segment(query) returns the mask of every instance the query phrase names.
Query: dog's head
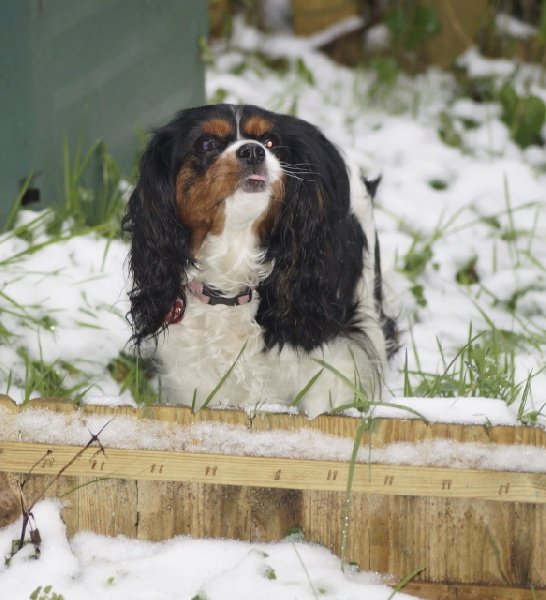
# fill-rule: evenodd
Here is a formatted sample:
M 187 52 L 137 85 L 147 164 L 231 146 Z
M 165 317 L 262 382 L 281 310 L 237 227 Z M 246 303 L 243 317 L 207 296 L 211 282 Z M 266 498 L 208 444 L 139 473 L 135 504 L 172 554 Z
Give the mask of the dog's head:
M 261 300 L 257 318 L 265 328 L 266 345 L 289 343 L 308 349 L 337 333 L 346 301 L 352 301 L 356 273 L 361 273 L 364 235 L 349 214 L 350 196 L 347 169 L 338 151 L 314 126 L 296 118 L 270 112 L 255 106 L 214 105 L 190 109 L 182 112 L 169 124 L 155 131 L 141 159 L 139 180 L 129 201 L 122 227 L 132 240 L 129 264 L 133 279 L 130 314 L 134 331 L 133 340 L 138 343 L 166 328 L 165 316 L 177 300 L 185 306 L 189 270 L 199 263 L 200 253 L 208 240 L 228 230 L 243 229 L 254 236 L 268 263 L 274 266 L 266 281 L 259 281 Z M 342 239 L 348 234 L 352 245 L 349 255 Z
M 175 164 L 171 167 L 176 175 L 175 190 L 176 207 L 178 219 L 191 233 L 191 246 L 193 257 L 197 256 L 204 241 L 210 234 L 219 235 L 227 228 L 236 229 L 252 225 L 257 235 L 263 234 L 264 227 L 269 229 L 278 216 L 282 191 L 282 179 L 280 139 L 276 133 L 273 116 L 255 107 L 212 106 L 186 112 L 173 124 Z

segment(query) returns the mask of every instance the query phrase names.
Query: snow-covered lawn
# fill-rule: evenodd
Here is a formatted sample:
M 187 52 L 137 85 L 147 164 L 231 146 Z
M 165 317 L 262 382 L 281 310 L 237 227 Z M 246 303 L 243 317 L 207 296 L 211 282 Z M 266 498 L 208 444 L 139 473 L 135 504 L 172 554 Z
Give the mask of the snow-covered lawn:
M 478 103 L 460 94 L 452 76 L 432 70 L 412 80 L 402 75 L 394 88 L 382 86 L 371 72 L 340 67 L 313 49 L 308 42 L 285 35 L 266 35 L 241 27 L 230 46 L 219 50 L 208 70 L 207 93 L 211 101 L 259 104 L 280 112 L 291 112 L 318 125 L 350 155 L 369 177 L 382 176 L 376 214 L 391 310 L 400 316 L 403 347 L 387 375 L 387 387 L 395 402 L 418 407 L 430 420 L 460 420 L 491 423 L 546 422 L 542 412 L 546 399 L 546 154 L 544 147 L 532 146 L 522 149 L 512 140 L 497 103 Z M 67 600 L 93 598 L 146 599 L 318 598 L 387 600 L 391 592 L 372 574 L 340 571 L 339 560 L 323 548 L 287 541 L 269 545 L 221 541 L 194 541 L 182 538 L 160 543 L 110 539 L 82 532 L 68 543 L 55 501 L 46 501 L 33 511 L 43 540 L 41 559 L 29 562 L 30 545 L 13 558 L 9 567 L 0 563 L 0 598 L 25 599 L 40 585 L 50 585 Z M 8 393 L 17 403 L 37 394 L 38 383 L 47 378 L 58 382 L 59 389 L 90 402 L 133 402 L 128 392 L 121 393 L 112 365 L 129 351 L 124 264 L 126 249 L 122 241 L 106 241 L 95 234 L 69 235 L 52 243 L 47 231 L 48 214 L 21 212 L 19 220 L 23 237 L 7 232 L 0 237 L 0 392 Z M 529 90 L 546 100 L 537 68 L 485 60 L 471 49 L 461 62 L 485 84 L 498 91 L 503 78 L 512 80 L 517 91 Z M 462 377 L 470 400 L 402 399 L 414 393 L 453 396 Z M 20 530 L 20 523 L 0 531 L 0 555 L 7 555 Z M 476 335 L 459 363 L 462 373 L 431 383 Z M 485 401 L 475 396 L 486 390 L 491 398 Z

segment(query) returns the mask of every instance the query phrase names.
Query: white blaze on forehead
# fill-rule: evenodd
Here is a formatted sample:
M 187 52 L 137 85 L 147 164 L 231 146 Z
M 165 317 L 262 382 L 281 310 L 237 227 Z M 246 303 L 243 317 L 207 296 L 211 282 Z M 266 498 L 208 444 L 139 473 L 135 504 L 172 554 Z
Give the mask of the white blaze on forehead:
M 238 140 L 242 140 L 241 136 L 240 125 L 242 113 L 242 108 L 243 107 L 235 105 L 237 106 L 233 106 L 234 116 L 235 116 L 236 128 L 236 139 Z

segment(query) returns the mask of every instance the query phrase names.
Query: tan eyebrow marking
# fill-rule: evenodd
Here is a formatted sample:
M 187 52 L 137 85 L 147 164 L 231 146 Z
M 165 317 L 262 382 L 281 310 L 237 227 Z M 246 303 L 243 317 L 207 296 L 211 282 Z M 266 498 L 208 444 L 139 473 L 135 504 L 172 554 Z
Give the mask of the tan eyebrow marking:
M 254 137 L 260 137 L 264 135 L 270 131 L 273 126 L 272 122 L 262 117 L 252 117 L 244 123 L 242 128 L 244 133 L 249 136 Z
M 229 121 L 220 118 L 216 118 L 203 122 L 201 127 L 203 132 L 223 138 L 230 136 L 235 136 L 235 131 L 233 125 Z

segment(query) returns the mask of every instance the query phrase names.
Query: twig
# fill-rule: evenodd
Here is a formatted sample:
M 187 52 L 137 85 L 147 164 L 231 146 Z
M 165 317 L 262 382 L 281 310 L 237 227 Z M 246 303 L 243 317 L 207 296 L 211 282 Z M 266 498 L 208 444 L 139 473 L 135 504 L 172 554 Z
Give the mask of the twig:
M 30 521 L 33 517 L 32 510 L 35 506 L 45 495 L 51 486 L 61 477 L 63 473 L 79 459 L 90 447 L 95 441 L 99 446 L 93 457 L 100 453 L 106 456 L 104 448 L 99 438 L 102 433 L 111 420 L 109 420 L 96 435 L 89 431 L 91 437 L 86 446 L 77 452 L 69 462 L 64 465 L 45 487 L 42 491 L 33 501 L 30 505 L 28 503 L 23 492 L 23 488 L 29 479 L 32 472 L 47 456 L 54 451 L 48 449 L 44 456 L 35 463 L 31 468 L 22 483 L 18 483 L 19 492 L 23 519 L 21 535 L 17 549 L 14 554 L 23 548 L 27 527 L 30 527 L 30 541 L 34 545 L 36 552 L 36 559 L 40 553 L 41 538 L 38 528 L 33 528 Z

